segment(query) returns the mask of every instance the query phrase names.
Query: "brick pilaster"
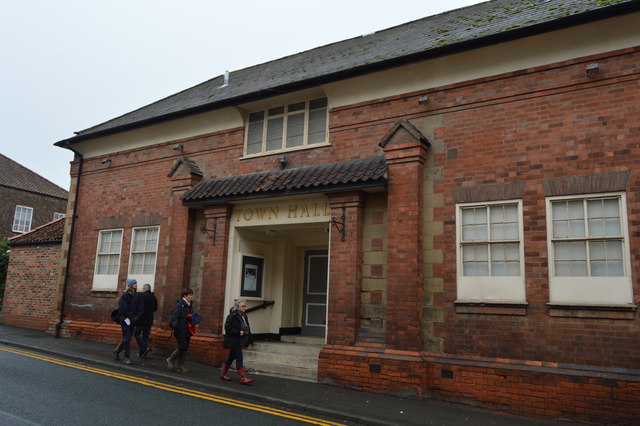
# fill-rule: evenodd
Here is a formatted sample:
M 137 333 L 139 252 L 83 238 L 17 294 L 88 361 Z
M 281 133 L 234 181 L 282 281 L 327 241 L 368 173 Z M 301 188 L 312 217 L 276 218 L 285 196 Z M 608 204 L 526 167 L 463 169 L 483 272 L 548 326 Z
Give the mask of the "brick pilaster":
M 344 225 L 338 226 L 345 226 L 345 238 L 343 242 L 341 233 L 336 226 L 331 225 L 330 262 L 327 329 L 327 340 L 329 344 L 354 345 L 360 323 L 362 256 L 363 208 L 364 194 L 358 192 L 329 194 L 329 201 L 332 219 L 340 221 L 344 210 Z
M 203 322 L 200 327 L 201 332 L 218 334 L 222 331 L 223 321 L 224 300 L 226 291 L 227 266 L 229 239 L 231 222 L 230 222 L 233 206 L 229 204 L 210 206 L 204 210 L 206 225 L 214 237 L 206 239 L 205 258 L 203 272 L 202 295 L 208 295 L 206 304 L 200 304 L 199 311 L 203 316 Z
M 418 130 L 406 121 L 400 121 L 386 136 L 381 143 L 388 166 L 388 227 L 386 339 L 387 344 L 391 349 L 421 350 L 423 345 L 422 323 L 423 319 L 422 307 L 423 295 L 423 226 L 422 222 L 423 176 L 426 151 L 428 143 Z

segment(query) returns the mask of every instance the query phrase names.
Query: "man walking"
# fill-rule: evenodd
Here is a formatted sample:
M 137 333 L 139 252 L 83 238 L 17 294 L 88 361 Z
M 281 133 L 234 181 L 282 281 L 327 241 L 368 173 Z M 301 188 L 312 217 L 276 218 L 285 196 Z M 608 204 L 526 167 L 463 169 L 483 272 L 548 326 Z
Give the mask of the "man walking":
M 122 331 L 122 340 L 113 352 L 115 360 L 120 360 L 119 354 L 124 349 L 124 362 L 127 366 L 133 364 L 130 359 L 130 343 L 134 330 L 134 326 L 142 312 L 134 303 L 134 297 L 137 287 L 137 280 L 129 277 L 126 281 L 126 288 L 119 300 L 118 309 L 120 313 L 120 323 Z
M 146 358 L 151 350 L 150 341 L 150 335 L 154 313 L 158 308 L 156 296 L 151 291 L 151 287 L 148 283 L 143 285 L 142 292 L 135 296 L 141 299 L 143 308 L 143 312 L 135 327 L 134 335 L 139 347 L 139 357 Z

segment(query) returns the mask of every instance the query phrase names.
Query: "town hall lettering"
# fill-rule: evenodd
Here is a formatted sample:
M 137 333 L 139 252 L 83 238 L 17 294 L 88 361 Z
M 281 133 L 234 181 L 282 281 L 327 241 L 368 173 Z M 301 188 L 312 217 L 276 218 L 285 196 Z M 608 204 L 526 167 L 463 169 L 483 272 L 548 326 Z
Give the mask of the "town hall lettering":
M 296 203 L 285 206 L 280 205 L 248 208 L 235 208 L 236 222 L 257 220 L 255 221 L 265 221 L 283 219 L 294 219 L 309 218 L 325 216 L 330 216 L 330 210 L 327 202 L 312 202 L 308 203 Z

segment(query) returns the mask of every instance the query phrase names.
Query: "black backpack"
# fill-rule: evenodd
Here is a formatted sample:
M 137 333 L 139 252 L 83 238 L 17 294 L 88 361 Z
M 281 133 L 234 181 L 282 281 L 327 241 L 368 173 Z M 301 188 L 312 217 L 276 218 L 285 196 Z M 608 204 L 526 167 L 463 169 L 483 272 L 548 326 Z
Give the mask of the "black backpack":
M 111 313 L 111 317 L 112 321 L 118 324 L 120 324 L 120 312 L 118 309 L 114 309 Z

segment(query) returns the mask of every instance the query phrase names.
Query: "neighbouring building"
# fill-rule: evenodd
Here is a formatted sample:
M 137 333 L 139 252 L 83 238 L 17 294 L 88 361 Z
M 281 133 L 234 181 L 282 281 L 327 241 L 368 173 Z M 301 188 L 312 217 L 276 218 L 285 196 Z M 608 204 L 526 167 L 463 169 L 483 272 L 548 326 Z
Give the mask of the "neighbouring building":
M 0 321 L 4 324 L 27 328 L 46 330 L 56 314 L 57 307 L 59 266 L 61 262 L 61 247 L 63 239 L 65 219 L 61 218 L 22 234 L 9 239 L 10 254 Z
M 225 74 L 55 143 L 74 152 L 70 212 L 62 248 L 68 255 L 58 282 L 62 303 L 52 322 L 65 337 L 118 340 L 119 328 L 108 319 L 128 276 L 151 284 L 159 300 L 154 335 L 169 337 L 166 322 L 182 286 L 192 287 L 203 320 L 193 341 L 193 356 L 215 365 L 222 362 L 223 319 L 235 299 L 247 298 L 254 334 L 274 341 L 310 335 L 320 339 L 314 380 L 365 391 L 469 402 L 520 414 L 585 421 L 634 422 L 640 415 L 640 323 L 637 312 L 640 290 L 640 1 L 496 0 L 456 10 Z
M 1 154 L 0 155 L 0 238 L 9 238 L 21 234 L 65 216 L 68 197 L 68 192 L 34 172 Z

